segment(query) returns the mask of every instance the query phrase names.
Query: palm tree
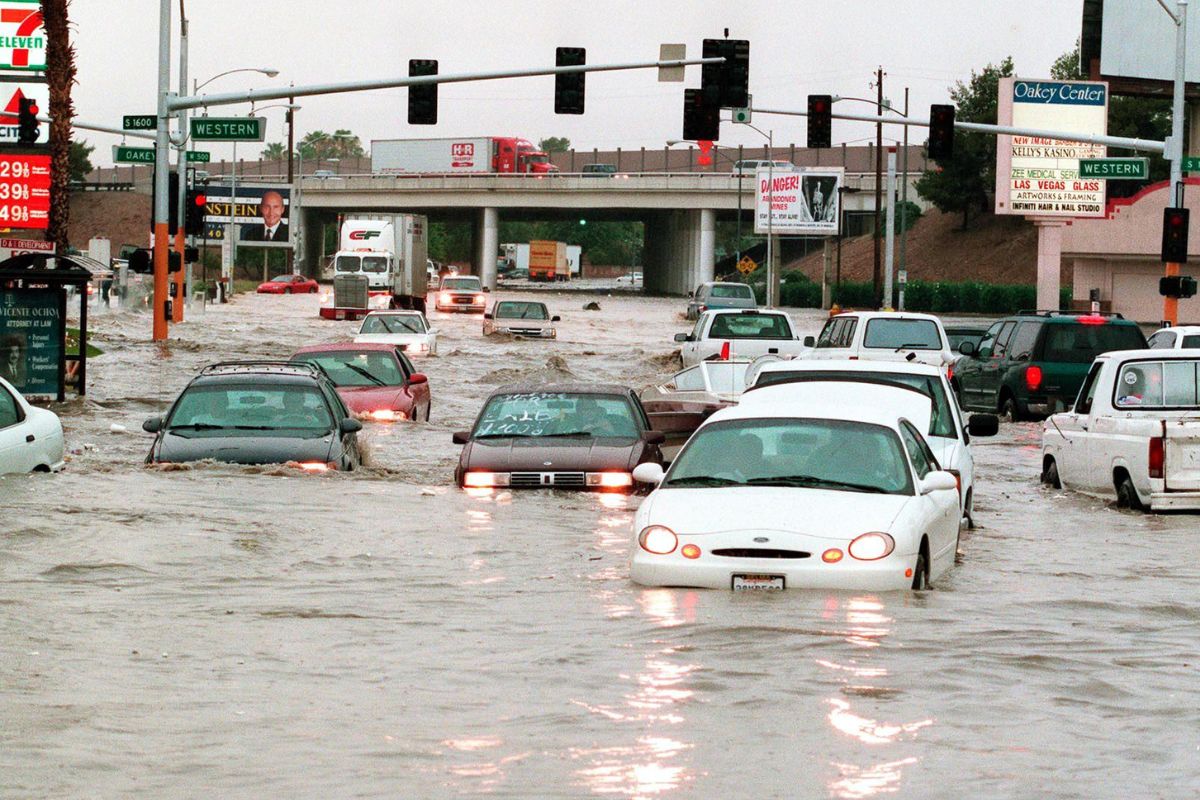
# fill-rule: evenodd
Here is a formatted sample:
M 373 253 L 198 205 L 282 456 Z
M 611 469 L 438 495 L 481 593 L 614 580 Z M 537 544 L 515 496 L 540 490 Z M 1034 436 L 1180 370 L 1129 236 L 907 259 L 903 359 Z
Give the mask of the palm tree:
M 267 145 L 261 153 L 261 158 L 267 160 L 282 160 L 287 158 L 287 151 L 285 143 L 275 142 Z
M 76 71 L 73 48 L 70 42 L 68 11 L 70 0 L 42 0 L 43 23 L 47 40 L 47 77 L 50 103 L 49 113 L 52 119 L 50 126 L 51 180 L 49 218 L 46 239 L 56 244 L 58 253 L 66 252 L 68 245 L 68 229 L 70 205 L 69 185 L 70 171 L 71 124 L 73 116 L 71 90 L 75 81 Z

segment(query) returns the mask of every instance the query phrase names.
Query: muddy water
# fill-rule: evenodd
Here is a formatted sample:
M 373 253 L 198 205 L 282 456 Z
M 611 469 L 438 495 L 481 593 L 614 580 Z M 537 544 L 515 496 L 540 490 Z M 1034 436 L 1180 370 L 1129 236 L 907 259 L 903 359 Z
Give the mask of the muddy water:
M 61 409 L 75 456 L 64 474 L 0 478 L 0 797 L 757 797 L 1195 797 L 1200 791 L 1200 525 L 1196 517 L 1127 515 L 1094 501 L 1037 486 L 1038 426 L 1017 424 L 979 445 L 978 530 L 964 536 L 965 559 L 929 594 L 803 593 L 745 597 L 722 592 L 641 589 L 627 582 L 629 528 L 636 499 L 541 493 L 470 497 L 451 487 L 452 431 L 467 427 L 489 388 L 512 378 L 573 376 L 645 384 L 669 372 L 670 333 L 684 329 L 678 301 L 600 297 L 601 312 L 583 312 L 584 296 L 549 297 L 564 321 L 558 343 L 481 339 L 478 318 L 438 318 L 440 356 L 421 362 L 433 390 L 433 423 L 367 427 L 372 468 L 350 475 L 304 476 L 285 470 L 203 465 L 180 471 L 146 469 L 142 418 L 161 411 L 202 364 L 225 358 L 284 357 L 301 344 L 346 336 L 353 325 L 317 321 L 315 297 L 242 297 L 177 327 L 169 349 L 149 346 L 145 315 L 100 316 L 90 397 Z M 804 332 L 816 332 L 819 318 L 798 316 Z

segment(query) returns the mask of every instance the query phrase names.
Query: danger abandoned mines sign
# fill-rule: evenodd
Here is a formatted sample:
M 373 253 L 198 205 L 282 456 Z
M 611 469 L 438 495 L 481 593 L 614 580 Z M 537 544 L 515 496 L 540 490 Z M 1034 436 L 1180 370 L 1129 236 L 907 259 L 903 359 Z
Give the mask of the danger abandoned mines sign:
M 1089 217 L 1104 215 L 1105 180 L 1080 177 L 1080 160 L 1104 158 L 1105 146 L 1044 137 L 1014 135 L 1000 137 L 997 146 L 997 184 L 996 213 L 1035 216 Z M 999 124 L 1024 128 L 1092 135 L 1105 135 L 1107 120 L 1107 84 L 1092 82 L 1030 81 L 1009 78 L 1000 80 Z

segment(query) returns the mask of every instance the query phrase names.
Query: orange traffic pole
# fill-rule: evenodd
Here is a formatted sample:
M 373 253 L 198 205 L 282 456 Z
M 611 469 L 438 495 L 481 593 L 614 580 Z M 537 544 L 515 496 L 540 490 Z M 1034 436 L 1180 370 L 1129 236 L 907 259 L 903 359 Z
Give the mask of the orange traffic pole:
M 172 322 L 179 323 L 184 320 L 184 304 L 186 287 L 185 280 L 184 254 L 185 250 L 185 234 L 184 227 L 181 221 L 177 228 L 175 240 L 175 249 L 179 256 L 181 269 L 172 275 L 173 294 L 172 315 Z
M 1163 304 L 1163 321 L 1173 327 L 1178 326 L 1178 297 L 1164 297 Z M 1167 277 L 1178 276 L 1180 273 L 1180 265 L 1176 263 L 1165 263 L 1165 274 Z
M 169 244 L 168 225 L 166 221 L 155 223 L 154 250 L 154 283 L 152 316 L 153 320 L 153 341 L 165 341 L 168 337 L 168 316 L 166 312 L 169 299 L 168 290 L 168 256 Z

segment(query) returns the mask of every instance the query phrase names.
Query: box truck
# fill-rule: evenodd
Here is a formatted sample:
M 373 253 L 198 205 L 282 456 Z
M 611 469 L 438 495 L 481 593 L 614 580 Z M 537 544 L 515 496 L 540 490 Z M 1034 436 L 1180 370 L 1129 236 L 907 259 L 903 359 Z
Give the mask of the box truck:
M 529 242 L 529 281 L 562 281 L 569 280 L 570 276 L 566 254 L 567 246 L 564 242 L 542 240 Z
M 469 174 L 528 173 L 541 174 L 558 172 L 557 167 L 550 162 L 549 156 L 527 140 L 516 137 L 466 137 L 459 138 L 397 139 L 373 140 L 371 144 L 372 173 L 385 174 Z
M 341 220 L 339 249 L 333 257 L 334 294 L 331 305 L 322 307 L 320 316 L 330 319 L 354 319 L 363 316 L 373 308 L 412 308 L 424 311 L 428 277 L 427 238 L 427 222 L 425 216 L 410 214 L 358 214 Z M 344 292 L 339 296 L 338 287 L 344 287 Z

